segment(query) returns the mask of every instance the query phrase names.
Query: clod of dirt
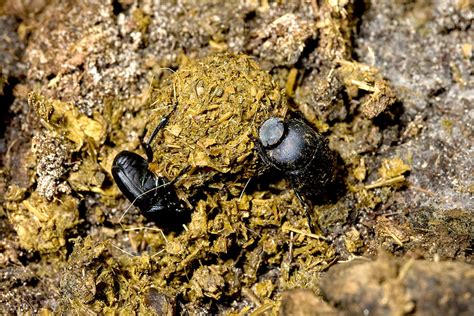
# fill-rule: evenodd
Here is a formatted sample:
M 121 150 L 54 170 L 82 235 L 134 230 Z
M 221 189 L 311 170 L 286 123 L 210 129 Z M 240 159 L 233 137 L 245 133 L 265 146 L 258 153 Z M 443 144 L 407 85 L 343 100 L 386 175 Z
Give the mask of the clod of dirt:
M 2 314 L 8 315 L 34 313 L 38 313 L 41 307 L 51 306 L 52 301 L 59 299 L 56 294 L 50 292 L 51 289 L 41 281 L 39 277 L 35 272 L 36 268 L 24 267 L 20 264 L 16 264 L 0 268 L 0 305 L 2 309 Z
M 40 195 L 45 197 L 49 200 L 59 193 L 71 193 L 71 189 L 67 183 L 62 179 L 68 170 L 64 167 L 69 161 L 69 150 L 70 144 L 63 136 L 56 137 L 50 133 L 45 132 L 35 136 L 32 141 L 32 152 L 35 154 L 37 162 L 36 168 L 37 180 L 37 191 Z
M 205 267 L 200 267 L 194 272 L 193 276 L 190 281 L 193 294 L 191 297 L 193 302 L 197 298 L 203 298 L 204 296 L 211 297 L 217 300 L 222 295 L 222 291 L 225 284 L 225 279 L 221 276 L 223 267 L 219 267 L 217 264 L 213 266 Z
M 355 96 L 360 93 L 358 90 L 368 92 L 368 95 L 363 97 L 360 108 L 361 113 L 366 117 L 372 119 L 378 116 L 395 102 L 395 93 L 389 85 L 387 81 L 383 79 L 382 75 L 377 68 L 355 62 L 351 62 L 340 60 L 339 62 L 341 67 L 337 69 L 337 71 L 347 87 L 349 94 Z
M 291 13 L 289 13 L 275 19 L 272 23 L 265 25 L 265 28 L 255 31 L 254 38 L 250 43 L 248 49 L 251 49 L 255 55 L 259 55 L 262 59 L 270 63 L 274 66 L 290 66 L 295 64 L 298 60 L 305 47 L 305 43 L 310 39 L 315 37 L 316 33 L 316 27 L 313 19 L 301 17 Z
M 320 284 L 322 293 L 325 298 L 342 312 L 352 314 L 391 315 L 472 315 L 474 311 L 474 272 L 471 265 L 457 262 L 433 262 L 413 260 L 407 261 L 383 256 L 374 262 L 358 259 L 345 264 L 336 265 L 322 278 Z
M 151 308 L 156 314 L 170 316 L 175 315 L 176 303 L 176 299 L 170 297 L 165 294 L 161 293 L 158 289 L 152 287 L 148 289 L 148 290 L 145 296 L 145 304 Z
M 76 151 L 80 149 L 86 142 L 91 142 L 93 146 L 98 146 L 104 141 L 106 132 L 106 123 L 97 113 L 95 118 L 90 118 L 78 111 L 72 103 L 62 102 L 58 100 L 45 97 L 37 93 L 31 93 L 28 98 L 28 102 L 42 120 L 43 125 L 49 130 L 59 134 L 64 133 L 66 138 L 76 144 Z
M 78 205 L 78 200 L 70 196 L 66 195 L 52 202 L 47 201 L 44 197 L 40 196 L 37 192 L 33 192 L 27 199 L 20 199 L 22 203 L 17 203 L 17 198 L 13 197 L 13 189 L 8 192 L 6 197 L 9 219 L 18 235 L 21 246 L 26 249 L 39 251 L 46 254 L 57 253 L 61 256 L 66 254 L 65 244 L 68 230 L 77 225 L 79 220 Z
M 109 244 L 106 242 L 94 242 L 89 238 L 83 239 L 77 239 L 74 249 L 66 265 L 65 270 L 60 280 L 60 291 L 62 299 L 59 311 L 65 311 L 66 306 L 72 306 L 77 310 L 92 310 L 93 306 L 86 306 L 97 297 L 96 306 L 103 306 L 103 304 L 113 297 L 115 291 L 114 286 L 116 281 L 114 277 L 114 269 L 116 269 L 116 263 L 111 258 L 108 248 Z
M 282 298 L 279 312 L 281 316 L 311 316 L 334 315 L 339 315 L 338 311 L 327 303 L 321 298 L 315 295 L 312 290 L 302 289 L 294 289 L 282 293 Z

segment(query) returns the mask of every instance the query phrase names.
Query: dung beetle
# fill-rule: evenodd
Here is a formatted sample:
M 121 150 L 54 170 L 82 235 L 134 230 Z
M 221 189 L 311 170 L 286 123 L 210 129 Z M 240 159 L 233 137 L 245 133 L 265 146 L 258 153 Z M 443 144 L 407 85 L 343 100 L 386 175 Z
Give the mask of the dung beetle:
M 314 233 L 315 229 L 306 203 L 303 196 L 311 199 L 321 195 L 327 190 L 327 186 L 333 181 L 335 174 L 335 157 L 333 152 L 329 149 L 327 140 L 304 121 L 298 118 L 294 118 L 284 119 L 275 117 L 271 117 L 263 122 L 259 129 L 258 141 L 254 139 L 255 147 L 264 163 L 269 167 L 279 170 L 289 182 L 297 197 L 304 207 L 310 230 Z
M 148 142 L 142 144 L 147 156 L 147 159 L 133 152 L 127 151 L 122 151 L 115 157 L 112 167 L 112 175 L 117 185 L 121 191 L 133 205 L 137 206 L 145 217 L 167 230 L 176 230 L 180 229 L 182 224 L 190 220 L 190 211 L 178 197 L 173 184 L 188 169 L 184 169 L 173 181 L 169 181 L 163 177 L 159 177 L 152 172 L 148 167 L 149 163 L 153 161 L 153 153 L 150 145 L 153 140 L 161 129 L 165 126 L 168 121 L 168 116 L 162 119 L 154 130 Z

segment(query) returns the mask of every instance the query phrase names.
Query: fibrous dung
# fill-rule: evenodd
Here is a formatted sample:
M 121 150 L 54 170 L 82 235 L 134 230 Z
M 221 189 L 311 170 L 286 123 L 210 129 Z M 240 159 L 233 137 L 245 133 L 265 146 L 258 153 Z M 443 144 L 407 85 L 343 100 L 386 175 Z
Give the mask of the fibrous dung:
M 231 175 L 233 184 L 247 181 L 255 172 L 257 156 L 252 152 L 254 146 L 250 135 L 256 136 L 259 125 L 270 116 L 284 117 L 287 109 L 286 99 L 268 74 L 264 71 L 247 55 L 219 54 L 190 62 L 181 67 L 173 76 L 169 85 L 154 91 L 150 100 L 151 118 L 147 126 L 149 136 L 162 117 L 169 115 L 169 121 L 163 132 L 152 145 L 154 150 L 154 162 L 151 168 L 157 173 L 172 179 L 188 166 L 192 169 L 179 181 L 179 186 L 189 189 L 193 189 L 204 184 L 219 189 L 225 182 L 226 175 Z

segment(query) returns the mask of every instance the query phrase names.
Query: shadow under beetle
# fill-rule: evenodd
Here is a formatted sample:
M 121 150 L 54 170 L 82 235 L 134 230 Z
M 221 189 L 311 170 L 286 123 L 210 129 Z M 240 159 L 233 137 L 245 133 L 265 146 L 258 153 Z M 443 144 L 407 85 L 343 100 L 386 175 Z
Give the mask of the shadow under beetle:
M 315 230 L 307 204 L 303 197 L 313 198 L 319 196 L 325 192 L 334 179 L 335 173 L 335 154 L 329 149 L 327 139 L 317 132 L 303 120 L 298 118 L 290 118 L 285 120 L 277 117 L 270 117 L 260 126 L 259 131 L 258 140 L 254 139 L 255 147 L 264 163 L 269 167 L 274 168 L 282 172 L 284 176 L 289 182 L 297 197 L 304 207 L 310 230 L 313 234 Z
M 168 123 L 168 115 L 160 120 L 160 122 L 154 130 L 148 142 L 142 144 L 147 156 L 147 159 L 133 152 L 127 151 L 122 151 L 115 157 L 112 167 L 112 175 L 117 185 L 121 191 L 133 205 L 137 206 L 145 217 L 167 230 L 179 230 L 185 222 L 189 221 L 190 217 L 190 211 L 178 197 L 173 186 L 174 182 L 189 169 L 184 169 L 172 182 L 163 177 L 159 177 L 149 170 L 148 166 L 153 160 L 153 152 L 150 145 L 158 133 Z

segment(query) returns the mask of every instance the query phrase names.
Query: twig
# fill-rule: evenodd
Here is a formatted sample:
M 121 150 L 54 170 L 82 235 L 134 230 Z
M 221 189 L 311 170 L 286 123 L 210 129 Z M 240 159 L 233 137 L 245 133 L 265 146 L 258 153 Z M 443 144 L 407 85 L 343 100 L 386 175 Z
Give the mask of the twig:
M 306 232 L 302 230 L 291 227 L 286 224 L 285 223 L 282 227 L 282 229 L 285 233 L 287 231 L 296 233 L 312 238 L 318 239 L 327 240 L 327 238 L 323 236 L 314 234 L 309 232 Z

